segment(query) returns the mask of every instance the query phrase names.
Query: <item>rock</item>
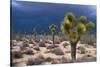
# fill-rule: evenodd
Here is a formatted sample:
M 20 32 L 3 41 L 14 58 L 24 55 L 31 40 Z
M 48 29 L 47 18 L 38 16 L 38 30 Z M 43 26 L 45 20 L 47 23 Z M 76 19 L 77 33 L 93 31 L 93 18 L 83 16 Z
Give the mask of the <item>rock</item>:
M 60 40 L 56 40 L 55 39 L 54 44 L 60 44 Z
M 34 44 L 35 41 L 32 39 L 30 39 L 29 43 L 32 44 Z
M 29 49 L 31 47 L 26 47 L 20 46 L 22 52 L 23 51 Z
M 88 53 L 89 54 L 87 54 L 83 57 L 93 57 L 93 55 Z
M 26 66 L 26 63 L 21 62 L 19 63 L 14 63 L 10 66 L 13 67 L 22 67 Z
M 42 63 L 44 61 L 40 58 L 34 58 L 36 59 L 33 58 L 32 60 L 32 58 L 28 60 L 26 64 L 30 66 L 33 65 L 38 65 Z
M 81 54 L 85 54 L 86 52 L 86 50 L 84 46 L 78 46 L 77 48 L 80 52 Z
M 35 54 L 34 53 L 33 50 L 29 49 L 25 51 L 24 54 L 31 55 Z
M 25 50 L 31 47 L 28 46 L 33 46 L 28 43 L 29 42 L 24 41 L 22 45 L 20 45 L 21 50 Z
M 32 44 L 34 45 L 32 46 L 37 46 L 37 42 L 35 42 L 32 38 L 29 43 Z
M 39 46 L 38 43 L 34 42 L 33 45 L 34 46 Z
M 40 54 L 36 56 L 37 57 L 31 58 L 29 59 L 26 64 L 30 66 L 31 65 L 37 65 L 41 64 L 44 60 L 43 56 L 41 56 Z
M 47 49 L 46 47 L 39 47 L 40 51 L 41 54 L 41 52 L 44 53 L 48 50 Z
M 73 61 L 68 57 L 64 56 L 61 58 L 62 62 L 63 63 L 71 63 Z
M 65 47 L 71 44 L 67 41 L 64 41 L 59 44 Z
M 26 64 L 30 66 L 33 65 L 35 65 L 35 60 L 33 59 L 28 59 L 27 63 Z
M 17 41 L 16 45 L 19 46 L 23 45 L 23 41 Z
M 13 46 L 12 49 L 14 51 L 20 51 L 21 49 L 21 47 L 19 46 Z
M 55 45 L 51 44 L 46 43 L 47 50 L 48 49 L 54 48 L 54 46 Z
M 50 57 L 48 57 L 44 59 L 46 60 L 44 61 L 50 62 L 54 59 Z
M 52 59 L 52 64 L 61 64 L 63 62 L 59 59 L 54 59 L 53 61 Z
M 97 43 L 93 43 L 93 44 L 95 47 Z
M 12 46 L 17 46 L 17 41 L 16 40 L 12 40 L 11 42 Z
M 50 44 L 54 43 L 50 40 L 46 40 L 46 43 Z
M 29 47 L 29 43 L 25 41 L 26 42 L 23 42 L 22 46 L 25 47 Z
M 11 54 L 12 59 L 15 58 L 22 58 L 24 56 L 21 54 L 24 54 L 20 51 L 13 51 Z
M 53 49 L 52 48 L 51 52 L 56 54 L 57 55 L 64 55 L 64 50 L 62 48 L 58 47 L 57 47 Z
M 39 46 L 35 46 L 32 48 L 38 51 L 40 51 L 40 50 Z
M 17 41 L 16 40 L 12 40 L 12 43 L 16 43 Z
M 93 54 L 87 53 L 89 54 L 86 54 L 76 61 L 81 62 L 89 62 L 96 61 L 96 56 L 91 55 Z
M 51 49 L 57 47 L 59 47 L 59 44 L 50 44 L 46 43 L 45 46 L 46 44 L 47 49 Z
M 45 42 L 41 39 L 39 43 L 39 46 L 42 47 L 46 47 Z
M 37 37 L 34 41 L 38 43 L 39 41 L 40 43 L 40 39 L 38 38 Z
M 23 43 L 23 41 L 16 41 L 11 43 L 13 44 L 11 45 L 16 46 L 21 46 Z
M 29 44 L 29 47 L 32 48 L 34 44 Z
M 71 51 L 71 46 L 69 45 L 65 47 L 63 48 L 65 48 L 67 53 L 70 53 Z

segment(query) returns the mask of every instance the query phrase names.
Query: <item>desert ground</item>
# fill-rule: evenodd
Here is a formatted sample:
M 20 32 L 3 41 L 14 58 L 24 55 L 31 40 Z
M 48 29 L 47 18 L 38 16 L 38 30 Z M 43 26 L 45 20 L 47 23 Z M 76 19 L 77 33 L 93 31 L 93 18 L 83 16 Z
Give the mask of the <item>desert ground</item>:
M 17 66 L 17 67 L 21 66 L 25 66 L 29 65 L 27 66 L 36 65 L 40 65 L 55 64 L 70 63 L 72 63 L 71 55 L 70 55 L 71 53 L 70 44 L 68 40 L 64 38 L 61 38 L 61 36 L 55 36 L 55 42 L 54 40 L 55 47 L 52 43 L 52 38 L 51 34 L 50 36 L 37 35 L 39 36 L 29 35 L 25 35 L 21 36 L 17 35 L 17 36 L 12 37 L 11 42 L 11 62 L 12 66 Z M 96 43 L 90 44 L 78 42 L 76 49 L 77 49 L 76 60 L 75 62 L 91 62 L 96 61 Z

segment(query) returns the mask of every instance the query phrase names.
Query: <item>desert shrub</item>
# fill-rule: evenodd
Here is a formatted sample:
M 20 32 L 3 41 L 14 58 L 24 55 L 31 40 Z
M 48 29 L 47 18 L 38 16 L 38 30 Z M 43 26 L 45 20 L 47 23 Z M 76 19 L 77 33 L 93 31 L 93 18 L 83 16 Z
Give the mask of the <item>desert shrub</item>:
M 61 47 L 57 47 L 53 49 L 52 48 L 51 52 L 56 54 L 57 55 L 64 55 L 64 53 L 63 49 L 59 48 Z
M 27 42 L 25 42 L 21 45 L 24 47 L 29 47 L 29 43 Z
M 26 50 L 24 53 L 28 55 L 33 55 L 34 54 L 32 50 Z
M 39 57 L 29 59 L 26 64 L 30 66 L 33 65 L 37 65 L 41 64 L 44 60 L 45 59 L 40 56 L 37 56 Z
M 30 66 L 35 64 L 35 60 L 31 59 L 29 59 L 26 64 Z
M 40 50 L 39 46 L 32 47 L 36 50 L 39 51 L 40 51 Z
M 21 54 L 24 54 L 20 51 L 15 51 L 11 53 L 12 57 L 12 59 L 15 58 L 22 58 L 24 56 Z

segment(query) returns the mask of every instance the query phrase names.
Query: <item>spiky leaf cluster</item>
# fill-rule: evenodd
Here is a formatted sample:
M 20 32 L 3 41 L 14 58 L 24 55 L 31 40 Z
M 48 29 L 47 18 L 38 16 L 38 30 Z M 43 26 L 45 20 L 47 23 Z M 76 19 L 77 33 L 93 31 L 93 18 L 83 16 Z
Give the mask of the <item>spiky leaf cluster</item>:
M 72 42 L 78 41 L 78 39 L 79 39 L 81 35 L 93 29 L 94 27 L 94 23 L 92 21 L 88 22 L 87 21 L 87 20 L 86 16 L 80 16 L 80 18 L 78 19 L 76 19 L 74 14 L 72 12 L 68 12 L 64 19 L 64 20 L 61 25 L 61 29 L 63 33 L 68 33 L 71 43 Z
M 80 22 L 79 22 L 76 27 L 77 32 L 80 34 L 82 34 L 86 32 L 86 28 L 85 24 L 84 24 Z
M 53 33 L 57 32 L 56 31 L 56 25 L 52 24 L 49 26 L 50 31 Z
M 91 20 L 89 23 L 88 22 L 86 26 L 88 31 L 90 31 L 94 28 L 94 24 Z
M 79 22 L 83 23 L 84 25 L 87 21 L 87 20 L 86 16 L 82 16 L 79 18 Z

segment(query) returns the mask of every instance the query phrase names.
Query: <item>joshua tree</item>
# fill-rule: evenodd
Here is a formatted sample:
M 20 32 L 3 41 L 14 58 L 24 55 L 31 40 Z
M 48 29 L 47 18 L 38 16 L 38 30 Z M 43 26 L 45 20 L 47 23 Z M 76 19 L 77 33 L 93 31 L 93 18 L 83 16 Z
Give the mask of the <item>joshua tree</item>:
M 37 35 L 36 28 L 34 28 L 32 29 L 33 33 L 33 34 L 36 40 L 36 33 Z
M 81 17 L 77 20 L 72 12 L 68 12 L 66 16 L 65 15 L 64 20 L 61 25 L 61 29 L 64 34 L 68 35 L 69 40 L 71 45 L 71 53 L 72 61 L 76 61 L 76 48 L 77 44 L 80 39 L 81 36 L 87 32 L 92 30 L 94 27 L 94 23 L 91 21 L 90 20 L 87 24 L 87 18 L 84 16 L 79 16 Z
M 52 32 L 53 40 L 53 46 L 54 44 L 54 38 L 56 30 L 56 25 L 52 24 L 49 26 L 50 31 Z

